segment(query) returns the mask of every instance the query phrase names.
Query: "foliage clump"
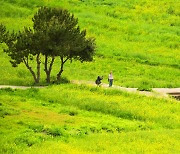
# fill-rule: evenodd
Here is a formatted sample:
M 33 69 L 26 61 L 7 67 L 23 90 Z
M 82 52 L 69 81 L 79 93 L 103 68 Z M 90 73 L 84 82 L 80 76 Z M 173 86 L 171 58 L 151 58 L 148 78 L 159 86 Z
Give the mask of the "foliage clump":
M 32 19 L 33 23 L 33 28 L 24 27 L 24 31 L 19 31 L 17 34 L 13 33 L 9 34 L 6 40 L 3 41 L 8 45 L 8 49 L 3 50 L 11 57 L 10 61 L 13 67 L 17 67 L 20 63 L 24 63 L 27 68 L 31 73 L 34 79 L 35 83 L 40 83 L 40 74 L 41 64 L 45 65 L 44 66 L 44 70 L 46 74 L 46 79 L 47 83 L 50 83 L 51 77 L 51 73 L 55 58 L 59 58 L 60 62 L 59 66 L 59 70 L 57 73 L 57 81 L 60 81 L 62 73 L 64 70 L 64 65 L 68 60 L 72 61 L 73 59 L 78 60 L 82 62 L 87 61 L 93 61 L 93 56 L 95 52 L 95 38 L 86 38 L 86 30 L 81 31 L 78 25 L 78 19 L 71 15 L 67 10 L 56 8 L 41 7 Z M 31 61 L 35 59 L 36 63 L 36 73 Z M 6 31 L 2 25 L 2 35 Z

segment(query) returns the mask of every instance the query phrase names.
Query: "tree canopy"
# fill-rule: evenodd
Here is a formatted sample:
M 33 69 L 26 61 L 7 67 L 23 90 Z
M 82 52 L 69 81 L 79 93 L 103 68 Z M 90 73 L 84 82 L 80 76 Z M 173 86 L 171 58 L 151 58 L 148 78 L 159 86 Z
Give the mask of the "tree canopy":
M 40 79 L 40 71 L 41 61 L 44 60 L 44 70 L 46 74 L 46 80 L 49 84 L 50 81 L 52 68 L 56 57 L 58 57 L 60 61 L 59 66 L 59 70 L 57 73 L 57 79 L 59 82 L 64 68 L 64 64 L 69 60 L 78 60 L 82 62 L 87 61 L 92 61 L 95 53 L 95 38 L 86 38 L 86 30 L 81 31 L 78 25 L 78 19 L 72 15 L 66 10 L 59 8 L 55 8 L 41 7 L 37 12 L 32 19 L 33 23 L 33 28 L 29 28 L 25 27 L 23 31 L 19 31 L 16 35 L 13 33 L 9 37 L 10 43 L 6 42 L 9 48 L 6 51 L 11 58 L 11 63 L 15 66 L 21 63 L 24 63 L 34 77 L 34 82 L 38 83 Z M 29 64 L 29 60 L 33 60 L 36 56 L 36 60 L 37 68 L 36 66 L 37 73 L 35 73 L 33 69 Z

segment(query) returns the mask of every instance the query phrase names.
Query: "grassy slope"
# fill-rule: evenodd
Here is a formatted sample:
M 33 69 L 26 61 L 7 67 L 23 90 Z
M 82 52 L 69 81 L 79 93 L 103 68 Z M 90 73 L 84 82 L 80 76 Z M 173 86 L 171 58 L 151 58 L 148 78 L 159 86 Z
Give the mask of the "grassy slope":
M 8 89 L 0 90 L 0 140 L 0 152 L 3 153 L 84 153 L 138 153 L 179 153 L 178 143 L 180 138 L 179 122 L 179 102 L 172 100 L 166 100 L 136 95 L 126 93 L 115 90 L 105 90 L 98 88 L 65 84 L 66 85 L 53 86 L 43 89 L 15 90 Z
M 97 54 L 93 63 L 86 63 L 82 64 L 78 62 L 66 63 L 64 75 L 69 79 L 75 79 L 94 80 L 97 75 L 102 75 L 107 76 L 110 70 L 113 70 L 115 78 L 116 84 L 131 87 L 139 87 L 143 86 L 156 87 L 180 87 L 180 73 L 179 32 L 179 16 L 180 14 L 178 9 L 180 4 L 177 0 L 149 1 L 138 0 L 122 1 L 117 0 L 113 1 L 107 0 L 82 1 L 74 0 L 67 1 L 63 0 L 59 1 L 55 0 L 43 1 L 37 1 L 33 0 L 29 1 L 15 0 L 16 1 L 5 0 L 0 2 L 1 3 L 0 8 L 1 9 L 0 22 L 6 25 L 9 30 L 14 30 L 16 31 L 23 28 L 23 26 L 31 26 L 32 24 L 31 19 L 38 6 L 48 5 L 47 6 L 67 8 L 79 18 L 79 23 L 81 27 L 87 29 L 88 35 L 96 37 L 97 43 Z M 0 84 L 16 84 L 23 85 L 32 84 L 32 77 L 23 65 L 16 69 L 12 69 L 8 63 L 7 64 L 8 58 L 0 51 L 0 61 L 2 61 L 0 69 L 3 75 L 0 76 Z M 57 60 L 52 74 L 55 78 L 58 68 L 58 62 Z M 43 80 L 46 78 L 42 75 Z M 10 77 L 13 80 L 9 80 Z
M 98 88 L 65 84 L 66 85 L 53 86 L 43 89 L 17 90 L 13 91 L 9 89 L 4 90 L 0 90 L 0 153 L 111 153 L 180 153 L 178 145 L 180 139 L 179 122 L 179 102 L 172 100 L 166 100 L 130 94 L 114 90 L 105 90 Z M 46 5 L 67 8 L 79 18 L 79 22 L 82 28 L 87 28 L 88 35 L 97 37 L 97 54 L 93 63 L 85 63 L 81 64 L 78 62 L 68 63 L 65 68 L 64 76 L 70 79 L 94 80 L 98 73 L 107 76 L 110 70 L 113 70 L 115 77 L 115 84 L 133 87 L 139 87 L 145 85 L 153 87 L 179 87 L 179 79 L 180 75 L 179 64 L 180 59 L 178 42 L 179 40 L 179 32 L 178 28 L 179 24 L 179 2 L 175 0 L 152 1 L 134 0 L 126 1 L 112 0 L 99 1 L 101 0 L 67 0 L 69 1 L 51 0 L 42 1 L 34 0 L 29 1 L 17 0 L 4 0 L 0 2 L 0 22 L 6 25 L 9 30 L 18 30 L 25 26 L 32 26 L 31 19 L 38 6 Z M 33 81 L 31 76 L 22 64 L 17 68 L 12 68 L 8 62 L 8 57 L 0 49 L 0 84 L 31 85 Z M 54 67 L 53 76 L 55 76 L 58 66 L 58 62 L 56 62 Z

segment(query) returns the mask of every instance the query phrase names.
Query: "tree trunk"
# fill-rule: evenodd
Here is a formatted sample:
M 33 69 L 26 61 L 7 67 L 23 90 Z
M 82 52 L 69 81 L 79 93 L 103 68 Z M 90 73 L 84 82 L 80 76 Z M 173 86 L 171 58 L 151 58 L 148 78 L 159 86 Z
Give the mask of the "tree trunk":
M 44 70 L 46 74 L 46 82 L 49 83 L 50 83 L 50 76 L 52 68 L 55 58 L 54 55 L 52 58 L 48 69 L 48 57 L 49 56 L 45 55 L 45 69 Z
M 62 56 L 61 58 L 60 56 L 61 61 L 61 65 L 60 70 L 57 75 L 57 81 L 60 82 L 61 76 L 63 72 L 63 68 L 65 63 L 68 59 L 68 57 L 65 61 Z
M 48 57 L 49 56 L 45 55 L 45 61 L 44 66 L 44 70 L 46 74 L 46 82 L 49 83 L 50 83 L 50 80 L 48 70 L 48 65 L 47 67 L 48 63 Z
M 40 58 L 40 54 L 38 54 L 36 58 L 37 66 L 37 83 L 41 82 L 40 81 L 40 63 L 41 65 Z
M 29 65 L 28 60 L 28 56 L 27 59 L 23 58 L 23 61 L 28 69 L 32 75 L 34 79 L 35 83 L 38 83 L 38 81 L 36 77 L 36 74 L 35 73 Z
M 48 70 L 46 73 L 46 82 L 49 83 L 50 83 L 50 72 Z
M 61 69 L 57 75 L 57 81 L 60 82 L 62 71 L 63 73 L 63 69 Z

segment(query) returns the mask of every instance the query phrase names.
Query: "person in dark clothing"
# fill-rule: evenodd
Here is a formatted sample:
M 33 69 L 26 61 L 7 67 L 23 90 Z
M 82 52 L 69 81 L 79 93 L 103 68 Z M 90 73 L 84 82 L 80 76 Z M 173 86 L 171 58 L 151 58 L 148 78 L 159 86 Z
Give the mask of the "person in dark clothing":
M 99 85 L 101 84 L 101 80 L 103 79 L 103 75 L 102 77 L 98 76 L 95 82 L 98 86 Z

